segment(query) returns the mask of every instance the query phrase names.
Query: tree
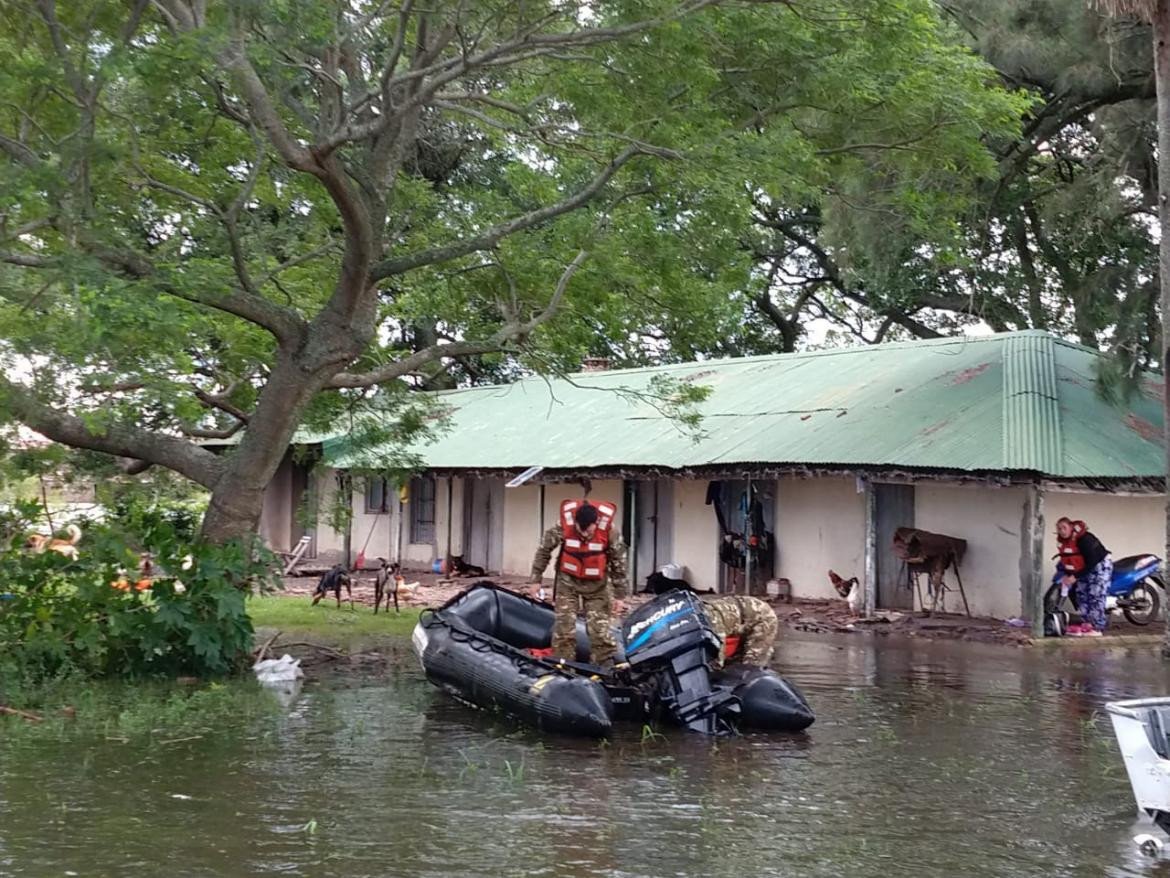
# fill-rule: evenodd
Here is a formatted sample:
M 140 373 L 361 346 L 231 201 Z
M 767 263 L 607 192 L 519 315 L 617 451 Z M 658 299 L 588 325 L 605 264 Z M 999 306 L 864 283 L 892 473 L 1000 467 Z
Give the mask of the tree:
M 1170 0 L 1100 0 L 1100 6 L 1115 16 L 1132 16 L 1152 24 L 1154 73 L 1157 113 L 1157 145 L 1159 159 L 1157 173 L 1159 244 L 1159 260 L 1161 331 L 1160 363 L 1164 374 L 1170 358 L 1170 251 L 1170 162 L 1164 160 L 1170 153 Z M 1166 558 L 1170 558 L 1170 387 L 1163 381 L 1164 441 L 1167 455 Z M 1170 612 L 1161 653 L 1170 660 Z
M 844 335 L 872 342 L 896 336 L 923 337 L 960 332 L 980 322 L 995 330 L 1047 328 L 1091 346 L 1103 346 L 1142 364 L 1158 362 L 1157 243 L 1150 230 L 1156 215 L 1156 138 L 1148 27 L 1134 23 L 1118 29 L 1079 0 L 947 0 L 938 4 L 952 27 L 934 26 L 949 47 L 966 43 L 994 68 L 1003 84 L 1030 99 L 1020 106 L 1022 126 L 1012 131 L 989 125 L 984 141 L 995 167 L 981 170 L 975 192 L 957 185 L 948 208 L 934 213 L 934 222 L 906 223 L 906 218 L 930 213 L 889 204 L 858 203 L 853 190 L 828 218 L 878 231 L 881 245 L 859 260 L 855 239 L 842 248 L 840 231 L 826 228 L 824 209 L 785 205 L 766 218 L 773 237 L 762 250 L 779 254 L 781 267 L 759 263 L 765 276 L 776 268 L 771 297 L 763 299 L 742 341 L 746 349 L 792 349 L 810 321 L 837 323 Z M 922 54 L 915 70 L 944 70 L 938 55 Z M 895 167 L 889 179 L 914 189 L 915 177 Z M 933 193 L 946 190 L 933 181 L 917 188 Z M 882 54 L 874 63 L 896 64 L 896 54 Z M 889 228 L 910 233 L 890 237 Z
M 1022 108 L 971 55 L 947 39 L 928 0 L 832 0 L 744 5 L 706 0 L 622 0 L 608 3 L 326 2 L 94 1 L 58 9 L 52 0 L 5 5 L 0 142 L 4 212 L 0 219 L 0 353 L 12 368 L 0 384 L 5 413 L 58 442 L 176 471 L 211 491 L 203 535 L 219 542 L 254 530 L 265 488 L 299 426 L 331 425 L 346 409 L 369 401 L 403 416 L 404 429 L 425 429 L 431 414 L 408 402 L 407 386 L 500 377 L 518 369 L 562 369 L 584 350 L 601 347 L 627 358 L 684 357 L 716 348 L 762 289 L 761 247 L 775 216 L 820 214 L 820 230 L 859 263 L 877 252 L 844 206 L 851 202 L 898 217 L 899 241 L 950 222 L 990 163 L 982 132 L 1007 134 Z M 219 455 L 198 443 L 207 439 L 240 441 Z
M 9 5 L 6 24 L 17 63 L 5 73 L 10 125 L 0 142 L 9 160 L 4 181 L 13 209 L 6 216 L 8 297 L 29 313 L 56 310 L 57 320 L 18 334 L 9 351 L 29 357 L 44 351 L 31 386 L 5 379 L 5 406 L 21 421 L 56 440 L 174 469 L 212 491 L 204 535 L 218 541 L 251 531 L 259 515 L 261 496 L 309 403 L 326 388 L 366 388 L 404 376 L 444 358 L 494 351 L 524 339 L 555 313 L 586 251 L 581 245 L 538 304 L 522 296 L 494 302 L 497 324 L 484 338 L 431 344 L 407 357 L 351 371 L 375 341 L 379 298 L 409 273 L 490 250 L 511 236 L 580 209 L 601 197 L 625 164 L 673 153 L 630 135 L 570 127 L 575 120 L 542 100 L 523 107 L 492 96 L 503 70 L 520 69 L 531 79 L 551 64 L 600 62 L 593 48 L 644 33 L 710 5 L 710 1 L 610 4 L 600 17 L 569 4 L 400 4 L 226 4 L 209 9 L 203 2 L 91 3 L 60 11 L 51 0 Z M 427 165 L 444 161 L 442 110 L 474 117 L 486 107 L 504 110 L 537 167 L 536 143 L 544 142 L 557 167 L 544 178 L 512 163 L 514 198 L 441 226 L 438 201 L 427 188 Z M 235 452 L 221 457 L 173 433 L 175 423 L 196 439 L 246 428 Z M 227 427 L 201 427 L 203 406 L 226 415 Z M 52 386 L 68 377 L 72 368 L 84 378 L 77 388 Z M 76 407 L 76 392 L 98 395 L 100 404 Z M 54 338 L 67 321 L 99 320 Z M 184 378 L 191 397 L 172 401 Z M 146 429 L 129 415 L 144 409 Z

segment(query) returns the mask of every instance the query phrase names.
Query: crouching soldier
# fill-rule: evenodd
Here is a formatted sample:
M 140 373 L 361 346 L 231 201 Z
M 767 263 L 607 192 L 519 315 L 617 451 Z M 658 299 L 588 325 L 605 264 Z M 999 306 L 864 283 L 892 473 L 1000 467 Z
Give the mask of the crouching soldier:
M 721 648 L 715 667 L 721 667 L 727 659 L 727 640 L 729 636 L 738 638 L 739 647 L 732 659 L 747 664 L 765 666 L 770 660 L 778 630 L 778 620 L 772 607 L 761 598 L 732 595 L 703 600 L 703 605 L 709 619 L 721 642 Z
M 616 509 L 612 504 L 601 502 L 595 505 L 583 500 L 568 500 L 562 503 L 558 524 L 547 530 L 535 555 L 531 573 L 533 583 L 540 583 L 553 552 L 559 547 L 555 568 L 554 591 L 555 620 L 551 646 L 553 655 L 572 660 L 576 655 L 576 619 L 579 607 L 583 606 L 593 663 L 601 664 L 612 659 L 616 651 L 616 643 L 610 631 L 613 617 L 625 609 L 619 599 L 627 594 L 628 587 L 625 563 L 625 548 L 620 533 L 612 528 Z

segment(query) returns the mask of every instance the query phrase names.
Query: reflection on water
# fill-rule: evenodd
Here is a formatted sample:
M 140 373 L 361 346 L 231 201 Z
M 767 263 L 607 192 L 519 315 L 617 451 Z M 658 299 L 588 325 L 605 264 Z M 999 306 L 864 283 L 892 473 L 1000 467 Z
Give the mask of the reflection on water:
M 1170 865 L 1140 856 L 1129 839 L 1150 826 L 1135 819 L 1130 791 L 1101 706 L 1104 701 L 1170 692 L 1170 675 L 1154 654 L 1088 649 L 1066 655 L 974 645 L 853 638 L 803 639 L 793 634 L 778 649 L 777 666 L 802 686 L 818 713 L 818 723 L 802 736 L 753 736 L 717 742 L 676 732 L 643 740 L 640 728 L 625 729 L 610 743 L 546 738 L 459 706 L 425 683 L 411 656 L 400 654 L 387 675 L 357 682 L 334 680 L 284 694 L 285 710 L 276 717 L 240 719 L 239 727 L 192 741 L 138 747 L 104 739 L 0 742 L 0 875 L 527 876 L 869 876 L 897 867 L 899 876 L 1170 875 Z

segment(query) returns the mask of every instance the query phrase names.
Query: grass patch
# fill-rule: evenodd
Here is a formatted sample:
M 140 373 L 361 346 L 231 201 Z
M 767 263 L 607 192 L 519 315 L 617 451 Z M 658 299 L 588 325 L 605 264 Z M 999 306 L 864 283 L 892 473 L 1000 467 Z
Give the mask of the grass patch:
M 234 735 L 251 720 L 278 715 L 280 707 L 276 698 L 249 679 L 231 679 L 191 685 L 161 680 L 124 681 L 120 680 L 54 680 L 40 692 L 35 704 L 29 704 L 31 711 L 43 719 L 39 722 L 30 722 L 15 716 L 0 716 L 0 735 L 4 744 L 31 739 L 67 739 L 75 737 L 101 737 L 121 743 L 151 743 L 165 745 L 186 740 Z
M 334 606 L 326 606 L 324 601 L 316 606 L 311 606 L 309 596 L 294 597 L 259 597 L 248 600 L 247 611 L 255 627 L 277 628 L 286 634 L 301 632 L 342 636 L 357 635 L 409 635 L 414 628 L 420 612 L 418 608 L 405 608 L 399 613 L 391 612 L 374 614 L 369 606 L 352 608 L 345 602 L 340 610 Z

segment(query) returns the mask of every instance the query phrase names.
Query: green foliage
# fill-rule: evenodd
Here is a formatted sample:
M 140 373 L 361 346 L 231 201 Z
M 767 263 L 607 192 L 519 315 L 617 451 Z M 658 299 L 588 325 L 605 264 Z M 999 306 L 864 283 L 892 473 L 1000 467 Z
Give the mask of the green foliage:
M 420 326 L 449 338 L 485 338 L 511 314 L 524 317 L 547 305 L 563 268 L 579 248 L 590 252 L 556 319 L 529 338 L 515 366 L 574 365 L 584 353 L 609 353 L 623 363 L 686 358 L 715 349 L 741 326 L 744 303 L 762 282 L 754 267 L 770 236 L 752 220 L 761 199 L 776 210 L 819 211 L 826 241 L 861 280 L 889 277 L 889 254 L 927 240 L 941 256 L 978 180 L 995 170 L 985 142 L 1012 134 L 1023 106 L 955 38 L 930 0 L 821 0 L 811 3 L 718 6 L 671 22 L 630 40 L 603 40 L 577 51 L 533 57 L 471 74 L 449 88 L 488 92 L 497 104 L 429 105 L 384 206 L 391 251 L 407 254 L 462 238 L 579 189 L 624 145 L 638 141 L 676 160 L 641 159 L 585 208 L 502 240 L 492 250 L 428 264 L 381 285 L 376 336 L 352 367 L 368 368 L 394 361 L 420 342 Z M 246 270 L 262 295 L 312 318 L 335 288 L 345 237 L 337 207 L 315 177 L 290 170 L 258 132 L 235 123 L 222 107 L 247 108 L 214 61 L 228 24 L 217 11 L 197 33 L 175 34 L 153 10 L 138 22 L 138 39 L 123 41 L 121 6 L 102 1 L 89 14 L 59 9 L 74 63 L 103 87 L 90 134 L 84 112 L 69 96 L 68 70 L 38 10 L 17 2 L 6 17 L 10 62 L 0 74 L 0 132 L 21 132 L 32 154 L 52 157 L 50 165 L 12 160 L 0 170 L 9 228 L 37 225 L 29 242 L 52 266 L 0 270 L 1 352 L 41 358 L 32 382 L 43 400 L 63 402 L 99 430 L 122 420 L 155 429 L 226 422 L 191 392 L 193 383 L 221 391 L 234 408 L 252 410 L 277 347 L 263 329 L 187 297 L 239 286 L 228 229 L 218 215 L 246 193 L 234 225 Z M 311 71 L 338 31 L 336 4 L 251 4 L 244 10 L 249 56 L 294 138 L 318 136 L 306 119 L 329 111 L 333 95 Z M 579 25 L 569 8 L 554 4 L 504 5 L 440 3 L 427 7 L 435 31 L 462 13 L 461 30 L 487 45 L 528 26 L 562 34 Z M 398 26 L 398 15 L 373 12 L 347 48 L 375 73 Z M 622 1 L 589 10 L 593 26 L 619 25 L 675 10 L 668 0 Z M 111 248 L 150 260 L 163 276 L 138 277 L 102 256 Z M 126 389 L 71 398 L 59 376 L 71 369 L 89 387 Z M 339 149 L 338 159 L 361 180 L 366 144 Z M 507 360 L 460 366 L 468 376 L 509 374 Z M 342 393 L 320 404 L 323 417 L 358 394 Z M 85 219 L 87 246 L 79 247 L 70 223 Z
M 994 184 L 982 190 L 980 211 L 963 225 L 969 250 L 980 258 L 971 280 L 990 324 L 998 328 L 1045 328 L 1088 345 L 1119 351 L 1144 366 L 1161 362 L 1158 340 L 1156 122 L 1152 83 L 1151 35 L 1148 27 L 1132 20 L 1110 20 L 1105 7 L 1075 0 L 958 0 L 947 5 L 975 49 L 1009 82 L 1023 86 L 1036 101 L 1021 136 L 994 144 L 999 166 Z
M 0 553 L 0 569 L 4 569 L 3 594 L 0 598 L 0 702 L 12 699 L 54 678 L 228 673 L 238 669 L 251 648 L 252 626 L 244 606 L 248 590 L 269 585 L 271 564 L 241 542 L 216 546 L 189 540 L 193 522 L 189 514 L 136 506 L 108 524 L 86 524 L 75 561 L 51 551 L 36 555 L 11 546 Z M 139 577 L 141 552 L 149 552 L 156 568 L 150 581 Z

